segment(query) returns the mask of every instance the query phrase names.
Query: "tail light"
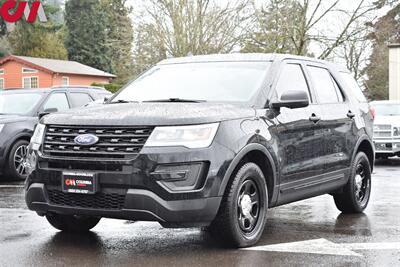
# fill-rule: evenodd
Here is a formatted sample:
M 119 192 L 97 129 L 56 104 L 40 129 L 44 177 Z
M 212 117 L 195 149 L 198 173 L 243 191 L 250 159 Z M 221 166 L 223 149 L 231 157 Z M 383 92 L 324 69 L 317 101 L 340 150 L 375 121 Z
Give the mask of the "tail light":
M 370 113 L 373 119 L 374 120 L 376 116 L 376 111 L 374 107 L 370 107 Z

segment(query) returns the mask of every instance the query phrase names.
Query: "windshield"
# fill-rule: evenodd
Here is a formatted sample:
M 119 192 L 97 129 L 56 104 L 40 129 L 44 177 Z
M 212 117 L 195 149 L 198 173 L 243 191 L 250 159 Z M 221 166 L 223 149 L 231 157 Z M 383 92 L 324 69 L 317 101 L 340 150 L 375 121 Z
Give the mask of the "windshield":
M 398 104 L 389 104 L 375 105 L 374 107 L 376 111 L 376 114 L 380 116 L 400 116 L 400 103 Z
M 152 101 L 174 99 L 179 101 L 179 99 L 218 102 L 248 102 L 260 87 L 270 66 L 271 62 L 212 62 L 210 63 L 193 63 L 166 65 L 156 66 L 131 83 L 114 98 L 112 102 L 125 101 Z
M 11 114 L 24 115 L 30 112 L 41 99 L 41 94 L 29 93 L 23 94 L 20 93 L 16 94 L 0 94 L 0 114 Z

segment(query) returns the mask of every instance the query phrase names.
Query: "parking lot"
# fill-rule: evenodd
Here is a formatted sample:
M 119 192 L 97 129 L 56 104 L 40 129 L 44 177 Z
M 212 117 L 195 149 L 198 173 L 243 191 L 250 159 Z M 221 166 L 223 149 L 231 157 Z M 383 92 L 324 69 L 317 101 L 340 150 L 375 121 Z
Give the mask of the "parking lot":
M 339 213 L 330 196 L 319 197 L 270 210 L 268 224 L 262 239 L 257 247 L 246 250 L 235 250 L 225 249 L 217 244 L 208 236 L 207 232 L 196 229 L 164 229 L 157 223 L 104 220 L 88 235 L 70 235 L 57 232 L 47 224 L 46 220 L 27 210 L 24 203 L 23 188 L 20 183 L 4 182 L 0 183 L 0 266 L 108 266 L 260 266 L 264 265 L 273 266 L 400 266 L 400 160 L 378 162 L 374 173 L 372 198 L 369 207 L 363 215 L 344 215 Z

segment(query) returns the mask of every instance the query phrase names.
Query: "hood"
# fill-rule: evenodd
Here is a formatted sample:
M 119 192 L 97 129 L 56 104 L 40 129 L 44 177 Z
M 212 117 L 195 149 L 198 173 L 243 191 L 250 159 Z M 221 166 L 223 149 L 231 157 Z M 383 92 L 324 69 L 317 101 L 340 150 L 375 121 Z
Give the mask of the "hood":
M 32 117 L 23 116 L 17 115 L 0 115 L 0 124 L 4 124 L 18 122 L 30 119 L 32 119 Z
M 71 125 L 91 125 L 96 126 L 100 125 L 143 126 L 156 126 L 179 125 L 202 124 L 242 118 L 255 117 L 255 109 L 228 104 L 200 103 L 130 103 L 128 104 L 108 104 L 88 107 L 61 113 L 52 114 L 44 117 L 42 121 L 46 124 Z
M 395 127 L 400 127 L 400 116 L 378 116 L 378 114 L 375 118 L 374 123 L 376 125 L 391 125 Z

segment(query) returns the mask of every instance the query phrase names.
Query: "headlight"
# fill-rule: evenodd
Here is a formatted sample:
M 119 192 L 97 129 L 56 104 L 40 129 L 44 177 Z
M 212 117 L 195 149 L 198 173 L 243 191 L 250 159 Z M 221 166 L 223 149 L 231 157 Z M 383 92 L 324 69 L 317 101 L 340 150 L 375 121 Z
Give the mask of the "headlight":
M 210 124 L 191 126 L 162 127 L 156 127 L 150 136 L 145 145 L 145 146 L 150 147 L 180 146 L 183 146 L 189 148 L 205 148 L 210 146 L 213 141 L 219 126 L 219 123 Z
M 31 139 L 31 141 L 32 149 L 36 150 L 39 148 L 43 141 L 45 130 L 45 125 L 39 123 L 36 127 L 35 131 Z

